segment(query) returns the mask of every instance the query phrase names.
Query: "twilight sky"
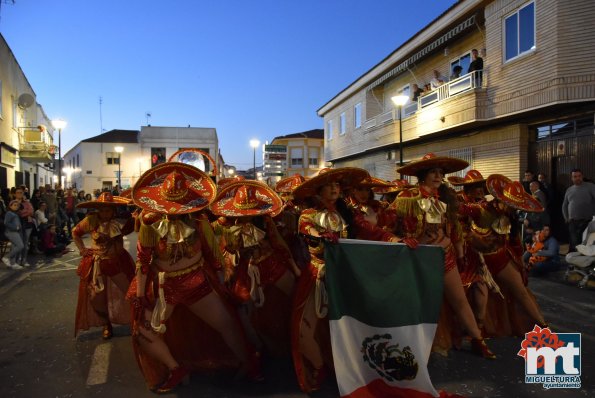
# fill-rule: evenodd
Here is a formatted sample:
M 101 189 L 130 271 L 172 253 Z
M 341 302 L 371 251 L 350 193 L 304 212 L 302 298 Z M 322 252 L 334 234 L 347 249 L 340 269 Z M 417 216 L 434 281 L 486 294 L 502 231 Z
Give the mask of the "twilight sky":
M 146 113 L 150 112 L 149 124 L 154 126 L 213 127 L 217 129 L 222 154 L 226 162 L 242 170 L 252 167 L 251 138 L 271 141 L 274 137 L 323 127 L 322 119 L 316 115 L 316 110 L 397 48 L 453 4 L 455 0 L 208 0 L 16 0 L 13 5 L 0 0 L 0 31 L 10 46 L 49 118 L 63 118 L 69 123 L 62 133 L 62 154 L 82 140 L 113 129 L 140 129 L 147 121 Z M 100 124 L 99 96 L 102 100 Z

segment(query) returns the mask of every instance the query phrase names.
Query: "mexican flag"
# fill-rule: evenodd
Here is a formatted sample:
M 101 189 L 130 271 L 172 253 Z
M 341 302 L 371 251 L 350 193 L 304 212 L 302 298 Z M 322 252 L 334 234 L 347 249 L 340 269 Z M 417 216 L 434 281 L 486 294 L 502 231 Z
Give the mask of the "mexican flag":
M 443 292 L 443 249 L 435 246 L 420 246 L 414 251 L 402 244 L 355 240 L 340 240 L 339 244 L 325 246 L 326 273 L 331 339 L 335 370 L 341 397 L 357 398 L 396 397 L 430 397 L 449 396 L 444 392 L 439 394 L 433 387 L 427 368 L 427 364 L 438 321 Z

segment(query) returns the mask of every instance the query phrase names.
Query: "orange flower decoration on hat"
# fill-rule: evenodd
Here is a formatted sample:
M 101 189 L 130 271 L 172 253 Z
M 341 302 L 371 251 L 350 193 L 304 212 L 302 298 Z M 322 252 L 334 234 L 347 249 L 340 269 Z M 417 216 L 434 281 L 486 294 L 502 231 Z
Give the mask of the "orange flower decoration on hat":
M 102 192 L 98 198 L 98 199 L 90 201 L 80 203 L 75 206 L 78 208 L 97 208 L 119 206 L 124 206 L 129 204 L 131 200 L 118 196 L 114 196 L 109 192 Z
M 411 162 L 397 169 L 398 173 L 405 175 L 416 176 L 420 171 L 429 170 L 436 168 L 440 168 L 446 174 L 462 170 L 466 168 L 469 164 L 468 162 L 461 159 L 444 156 L 438 156 L 433 153 L 427 153 L 422 159 Z
M 141 176 L 133 188 L 132 197 L 134 204 L 146 210 L 166 214 L 186 214 L 202 210 L 214 200 L 216 191 L 216 185 L 206 173 L 191 165 L 175 162 L 168 162 L 153 167 Z
M 497 199 L 504 203 L 508 206 L 520 210 L 530 212 L 542 212 L 544 209 L 537 199 L 525 191 L 521 183 L 517 181 L 512 181 L 503 175 L 495 174 L 489 176 L 486 182 L 487 187 L 490 193 Z
M 296 188 L 300 185 L 307 180 L 303 176 L 299 174 L 292 175 L 294 176 L 287 177 L 278 181 L 275 187 L 275 191 L 279 193 L 290 193 Z
M 257 181 L 245 180 L 226 185 L 218 194 L 216 198 L 210 207 L 212 213 L 219 216 L 235 217 L 258 216 L 267 214 L 276 215 L 283 209 L 283 203 L 280 197 L 269 187 L 265 184 Z
M 477 184 L 481 183 L 485 183 L 486 180 L 478 170 L 471 169 L 467 172 L 464 178 L 457 176 L 450 176 L 447 178 L 450 183 L 455 186 L 461 186 Z
M 345 189 L 356 186 L 360 182 L 366 178 L 370 177 L 367 171 L 363 169 L 351 167 L 341 167 L 343 168 L 331 169 L 321 169 L 317 175 L 304 182 L 292 191 L 294 198 L 300 200 L 317 194 L 319 188 L 330 183 L 337 182 L 341 185 L 341 189 Z

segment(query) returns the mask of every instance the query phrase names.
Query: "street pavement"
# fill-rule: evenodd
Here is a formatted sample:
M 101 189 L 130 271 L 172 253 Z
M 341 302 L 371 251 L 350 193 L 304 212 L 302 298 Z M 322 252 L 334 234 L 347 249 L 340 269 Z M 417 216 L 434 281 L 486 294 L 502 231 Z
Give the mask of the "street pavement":
M 101 340 L 101 329 L 97 328 L 74 337 L 74 318 L 78 281 L 76 270 L 80 258 L 76 251 L 57 258 L 30 256 L 31 268 L 20 271 L 0 269 L 0 397 L 151 397 L 156 396 L 146 388 L 132 353 L 129 327 L 116 325 L 114 338 L 107 341 Z M 493 361 L 485 360 L 471 354 L 468 350 L 452 351 L 447 358 L 433 353 L 428 366 L 435 388 L 470 397 L 595 397 L 595 291 L 579 288 L 563 281 L 563 270 L 543 278 L 530 278 L 530 286 L 553 330 L 568 333 L 582 332 L 582 387 L 578 389 L 543 389 L 539 384 L 524 384 L 525 361 L 516 355 L 520 348 L 521 338 L 491 339 L 489 345 L 499 358 Z M 273 359 L 268 358 L 265 363 L 266 382 L 259 384 L 230 383 L 231 374 L 192 375 L 189 384 L 181 386 L 167 396 L 245 398 L 249 397 L 288 398 L 307 397 L 297 387 L 290 358 Z M 309 396 L 323 398 L 338 397 L 335 380 L 328 380 L 322 389 Z M 126 246 L 134 256 L 135 234 L 125 240 Z

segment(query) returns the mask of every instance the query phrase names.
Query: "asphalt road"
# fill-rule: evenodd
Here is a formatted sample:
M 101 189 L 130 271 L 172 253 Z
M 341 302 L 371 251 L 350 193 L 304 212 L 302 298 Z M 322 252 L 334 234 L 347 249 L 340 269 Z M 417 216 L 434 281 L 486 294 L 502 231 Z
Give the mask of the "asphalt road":
M 79 258 L 77 253 L 70 253 L 60 258 L 31 257 L 30 262 L 35 263 L 32 269 L 17 272 L 3 268 L 0 271 L 0 397 L 152 397 L 156 396 L 146 388 L 133 356 L 128 326 L 115 327 L 115 337 L 108 341 L 101 340 L 101 329 L 92 330 L 74 338 L 74 318 L 78 280 L 76 269 Z M 538 385 L 524 383 L 525 361 L 517 355 L 521 340 L 517 338 L 492 339 L 489 345 L 499 358 L 494 361 L 484 360 L 471 354 L 466 350 L 454 351 L 446 358 L 432 353 L 429 368 L 435 387 L 470 397 L 595 397 L 595 291 L 581 289 L 563 282 L 559 275 L 544 279 L 530 279 L 530 286 L 536 295 L 544 314 L 556 332 L 582 333 L 582 389 L 545 389 Z M 230 374 L 201 375 L 193 374 L 189 384 L 182 386 L 166 396 L 243 398 L 252 397 L 282 398 L 307 397 L 297 387 L 290 358 L 270 360 L 265 363 L 266 382 L 258 385 L 229 383 Z M 336 385 L 332 379 L 311 397 L 338 397 Z M 136 247 L 133 235 L 127 242 L 128 247 Z

